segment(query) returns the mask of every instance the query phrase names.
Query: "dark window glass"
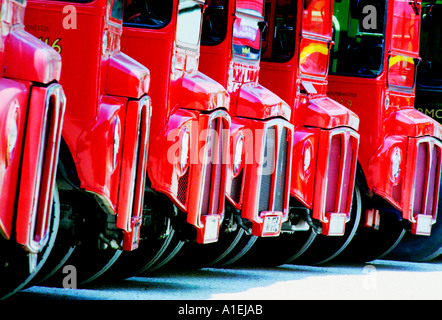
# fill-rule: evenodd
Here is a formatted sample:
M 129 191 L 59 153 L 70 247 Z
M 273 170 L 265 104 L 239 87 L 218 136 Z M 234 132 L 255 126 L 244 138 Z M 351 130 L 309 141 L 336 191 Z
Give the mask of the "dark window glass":
M 442 5 L 433 5 L 435 6 L 428 5 L 423 8 L 422 23 L 421 35 L 420 54 L 422 60 L 417 69 L 417 81 L 418 85 L 428 87 L 435 87 L 442 88 Z
M 330 72 L 371 77 L 377 77 L 381 72 L 383 67 L 384 53 L 385 25 L 386 0 L 343 0 L 334 2 L 334 13 L 335 19 L 333 25 L 334 33 L 333 35 L 335 44 L 331 53 L 330 66 Z
M 209 0 L 205 2 L 208 7 L 207 7 L 204 13 L 203 18 L 203 22 L 201 40 L 202 45 L 216 45 L 220 43 L 225 39 L 227 31 L 227 14 L 228 10 L 227 5 L 227 0 Z
M 166 26 L 170 22 L 173 11 L 173 0 L 127 0 L 125 4 L 123 21 L 124 25 L 136 27 L 155 28 L 161 28 Z
M 265 6 L 265 20 L 267 21 L 268 25 L 263 34 L 262 48 L 263 54 L 262 61 L 280 62 L 285 62 L 289 60 L 293 57 L 295 49 L 296 29 L 297 1 L 286 2 L 288 1 L 278 0 L 274 12 L 270 1 L 266 1 Z
M 114 0 L 113 3 L 110 16 L 112 16 L 110 17 L 119 21 L 122 21 L 123 17 L 123 0 Z

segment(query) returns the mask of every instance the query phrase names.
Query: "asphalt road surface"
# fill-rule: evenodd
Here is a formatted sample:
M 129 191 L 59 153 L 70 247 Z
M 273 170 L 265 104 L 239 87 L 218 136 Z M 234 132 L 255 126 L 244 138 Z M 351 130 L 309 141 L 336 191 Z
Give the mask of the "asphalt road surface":
M 274 268 L 239 268 L 223 269 L 207 268 L 190 271 L 160 271 L 148 277 L 133 277 L 125 280 L 75 289 L 53 288 L 35 286 L 18 293 L 11 298 L 12 301 L 37 300 L 157 300 L 303 300 L 307 299 L 322 300 L 354 300 L 367 299 L 386 300 L 409 299 L 413 300 L 442 299 L 442 261 L 435 261 L 428 263 L 416 263 L 376 260 L 365 264 L 315 266 L 285 265 Z

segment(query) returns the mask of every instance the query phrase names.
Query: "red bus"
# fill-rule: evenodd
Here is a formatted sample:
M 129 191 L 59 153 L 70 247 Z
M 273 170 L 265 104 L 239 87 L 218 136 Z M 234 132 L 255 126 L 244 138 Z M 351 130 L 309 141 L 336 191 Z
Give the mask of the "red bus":
M 283 225 L 281 237 L 273 239 L 259 239 L 249 253 L 249 260 L 254 260 L 252 256 L 268 256 L 259 260 L 265 263 L 275 264 L 288 263 L 316 263 L 328 261 L 336 256 L 348 245 L 355 234 L 360 218 L 360 204 L 359 189 L 355 185 L 356 167 L 359 144 L 359 118 L 353 111 L 327 96 L 329 55 L 332 44 L 332 2 L 323 0 L 304 1 L 282 0 L 266 0 L 265 5 L 265 20 L 268 26 L 262 37 L 262 56 L 259 82 L 280 97 L 290 105 L 292 111 L 290 121 L 294 127 L 294 137 L 290 191 L 290 219 Z
M 11 295 L 25 286 L 33 279 L 45 263 L 54 246 L 60 219 L 60 204 L 58 198 L 58 189 L 55 181 L 65 106 L 65 94 L 59 83 L 61 67 L 61 58 L 57 52 L 24 30 L 24 16 L 26 5 L 26 0 L 1 0 L 0 10 L 2 35 L 0 41 L 0 190 L 0 299 Z
M 148 138 L 151 111 L 150 98 L 147 94 L 150 83 L 150 74 L 148 69 L 119 50 L 122 32 L 123 0 L 104 0 L 67 2 L 63 1 L 45 1 L 35 0 L 28 3 L 26 22 L 27 29 L 42 40 L 59 50 L 63 60 L 60 82 L 65 89 L 67 100 L 60 155 L 61 170 L 59 179 L 62 222 L 55 252 L 51 256 L 43 277 L 62 285 L 62 262 L 76 267 L 79 284 L 90 280 L 102 273 L 118 258 L 122 251 L 131 251 L 138 247 L 143 208 L 144 190 L 147 164 Z
M 362 119 L 360 128 L 361 144 L 358 161 L 358 180 L 363 191 L 363 226 L 346 254 L 351 259 L 372 259 L 386 254 L 399 243 L 406 232 L 416 235 L 429 235 L 436 220 L 440 176 L 442 127 L 436 121 L 414 109 L 416 76 L 416 67 L 419 61 L 419 45 L 421 5 L 416 1 L 394 0 L 363 1 L 355 2 L 347 1 L 335 1 L 334 10 L 334 39 L 335 43 L 330 62 L 330 72 L 329 95 L 348 106 Z
M 415 108 L 430 117 L 441 123 L 442 115 L 441 109 L 442 105 L 442 80 L 441 76 L 442 58 L 440 51 L 442 47 L 440 34 L 442 30 L 442 1 L 431 0 L 422 2 L 421 19 L 421 29 L 419 53 L 422 60 L 417 67 Z M 427 261 L 431 260 L 439 256 L 442 251 L 442 240 L 441 233 L 442 221 L 440 215 L 433 225 L 431 235 L 427 237 L 423 237 L 407 233 L 398 245 L 386 258 L 398 260 Z M 438 205 L 438 211 L 440 207 L 442 199 L 439 194 Z
M 225 216 L 225 192 L 231 119 L 228 113 L 230 96 L 224 87 L 199 70 L 201 22 L 204 8 L 204 0 L 133 0 L 127 2 L 124 9 L 124 30 L 121 44 L 123 50 L 148 67 L 152 76 L 150 93 L 153 104 L 146 190 L 146 207 L 149 217 L 142 225 L 144 240 L 137 251 L 125 253 L 114 267 L 112 273 L 122 277 L 121 270 L 125 270 L 123 276 L 152 271 L 168 262 L 182 247 L 185 241 L 193 242 L 204 245 L 218 241 L 220 225 Z

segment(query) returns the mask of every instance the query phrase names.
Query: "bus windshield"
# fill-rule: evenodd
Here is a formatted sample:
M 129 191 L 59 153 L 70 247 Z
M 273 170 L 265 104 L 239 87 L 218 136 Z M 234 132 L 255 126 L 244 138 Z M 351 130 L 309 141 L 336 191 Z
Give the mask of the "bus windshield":
M 180 46 L 193 49 L 198 48 L 200 41 L 201 28 L 202 16 L 202 10 L 200 1 L 186 0 L 181 0 L 179 6 L 179 11 L 177 25 L 177 31 L 176 38 L 177 42 Z
M 279 62 L 285 62 L 290 60 L 294 56 L 296 36 L 296 31 L 297 1 L 292 1 L 288 2 L 284 0 L 277 0 L 274 8 L 271 3 L 275 1 L 266 0 L 265 7 L 265 19 L 268 23 L 268 29 L 267 27 L 263 34 L 262 49 L 263 54 L 262 61 Z
M 333 35 L 335 44 L 331 53 L 330 66 L 330 73 L 335 73 L 371 77 L 377 77 L 381 72 L 383 67 L 385 38 L 385 29 L 386 0 L 344 0 L 334 3 Z
M 259 24 L 259 22 L 263 20 L 261 18 L 249 16 L 238 12 L 234 23 L 233 30 L 233 38 L 232 40 L 233 44 L 232 49 L 234 57 L 251 61 L 259 61 L 260 57 L 261 39 L 261 34 Z
M 260 22 L 263 21 L 262 13 L 263 9 L 263 2 L 256 0 L 252 1 L 248 0 L 237 0 L 235 18 L 233 26 L 232 43 L 232 53 L 235 58 L 244 59 L 250 61 L 259 61 L 260 57 L 261 39 Z M 202 44 L 207 45 L 216 45 L 222 42 L 226 38 L 228 19 L 228 1 L 224 0 L 206 0 L 207 8 L 204 13 L 202 33 Z
M 417 69 L 417 82 L 419 86 L 428 87 L 433 87 L 442 88 L 442 9 L 442 4 L 438 4 L 436 5 L 428 5 L 423 8 L 420 53 L 422 60 Z
M 123 0 L 115 0 L 113 1 L 109 0 L 109 4 L 110 2 L 112 5 L 112 7 L 110 9 L 110 20 L 112 21 L 116 21 L 120 23 L 122 22 L 123 16 Z
M 228 9 L 228 0 L 207 0 L 206 3 L 207 7 L 204 13 L 201 40 L 202 45 L 216 45 L 221 43 L 225 38 L 227 33 L 228 15 L 227 17 Z
M 125 3 L 123 22 L 125 26 L 152 28 L 156 29 L 164 27 L 170 22 L 173 10 L 173 0 L 127 0 Z

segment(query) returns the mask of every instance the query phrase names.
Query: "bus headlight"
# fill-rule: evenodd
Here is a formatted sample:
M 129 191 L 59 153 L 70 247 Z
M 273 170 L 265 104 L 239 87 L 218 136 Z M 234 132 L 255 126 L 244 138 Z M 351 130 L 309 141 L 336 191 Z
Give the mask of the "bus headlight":
M 6 131 L 7 129 L 6 140 L 6 162 L 8 166 L 12 159 L 17 143 L 18 139 L 19 115 L 19 107 L 18 102 L 14 99 L 13 105 L 8 116 Z
M 241 168 L 242 162 L 242 158 L 244 143 L 244 138 L 242 134 L 241 133 L 237 139 L 234 150 L 233 161 L 233 174 L 236 176 L 239 172 Z
M 181 142 L 180 155 L 179 159 L 180 165 L 181 174 L 184 174 L 188 166 L 189 153 L 190 149 L 189 144 L 190 146 L 190 135 L 189 131 L 186 127 L 182 133 Z
M 393 150 L 391 158 L 391 172 L 393 180 L 396 181 L 398 180 L 400 173 L 400 166 L 402 158 L 400 149 L 397 147 Z
M 120 146 L 121 132 L 121 122 L 119 118 L 117 118 L 114 125 L 113 151 L 112 166 L 112 170 L 115 170 L 117 163 Z
M 308 139 L 304 145 L 303 154 L 302 173 L 303 177 L 307 177 L 310 173 L 311 169 L 312 156 L 313 152 L 313 147 L 310 141 Z

